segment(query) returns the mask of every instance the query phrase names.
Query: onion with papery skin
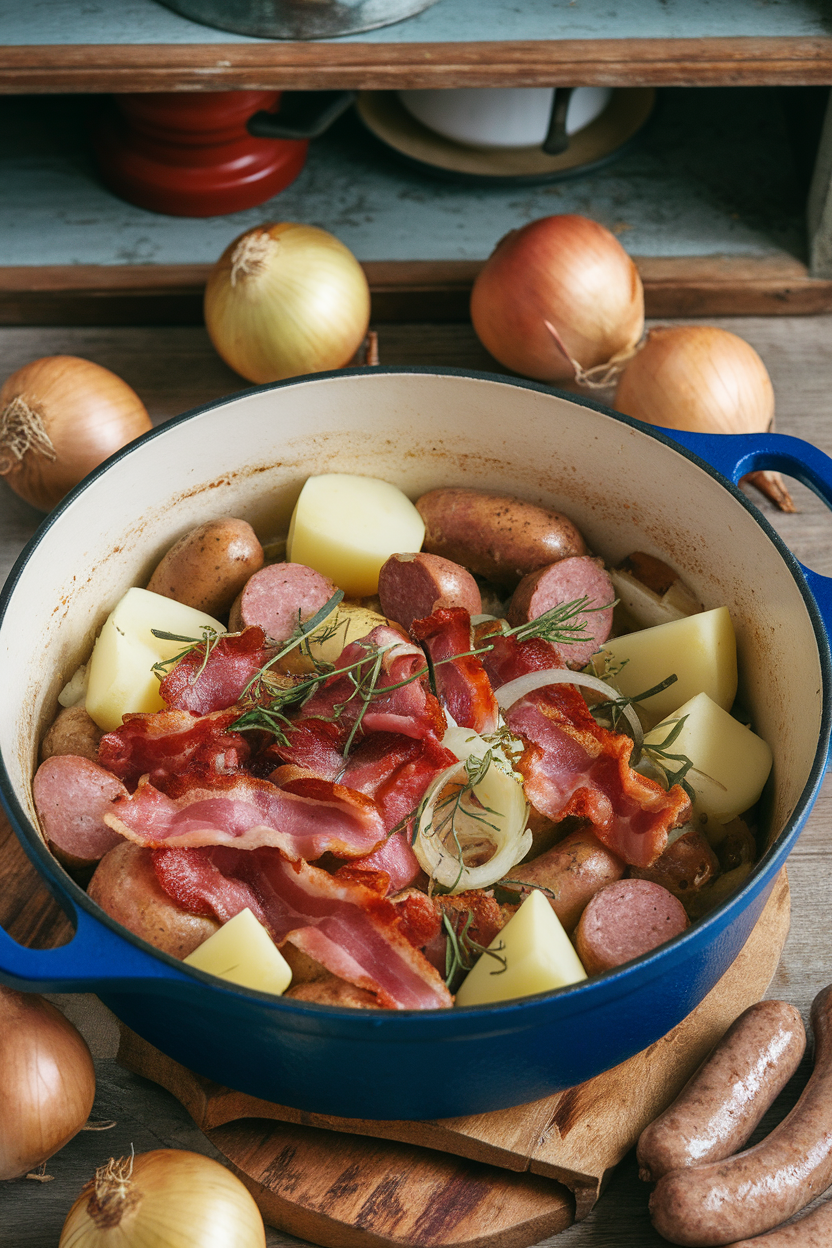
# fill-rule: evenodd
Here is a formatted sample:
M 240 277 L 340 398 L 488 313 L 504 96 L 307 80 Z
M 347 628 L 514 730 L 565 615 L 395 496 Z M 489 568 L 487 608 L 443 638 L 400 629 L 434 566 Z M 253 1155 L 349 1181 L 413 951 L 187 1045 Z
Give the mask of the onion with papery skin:
M 260 225 L 232 241 L 215 266 L 206 285 L 204 309 L 206 325 L 213 344 L 223 359 L 246 379 L 260 383 L 342 367 L 351 360 L 367 333 L 370 310 L 369 288 L 364 272 L 351 252 L 336 237 L 316 227 L 292 223 Z
M 35 994 L 24 994 L 0 985 L 0 1180 L 14 1179 L 34 1170 L 72 1139 L 88 1120 L 95 1094 L 95 1073 L 89 1049 L 78 1031 L 56 1008 Z
M 542 381 L 569 380 L 582 372 L 604 366 L 633 351 L 642 334 L 644 321 L 643 288 L 636 266 L 614 236 L 600 224 L 578 215 L 568 214 L 543 218 L 503 237 L 475 281 L 471 298 L 471 317 L 476 333 L 487 350 L 501 363 L 523 375 Z M 559 349 L 546 322 L 553 326 L 566 353 Z
M 265 1233 L 261 1214 L 244 1184 L 222 1165 L 206 1156 L 183 1150 L 164 1149 L 110 1161 L 99 1169 L 77 1198 L 64 1223 L 58 1248 L 217 1248 L 265 1248 Z
M 39 510 L 50 510 L 63 496 L 109 456 L 152 427 L 146 409 L 131 387 L 108 369 L 79 357 L 61 355 L 36 359 L 11 375 L 0 390 L 0 473 L 14 491 Z
M 741 337 L 715 326 L 658 326 L 649 331 L 645 343 L 624 368 L 618 383 L 613 406 L 619 411 L 655 426 L 696 432 L 726 434 L 767 432 L 773 427 L 775 399 L 769 375 L 757 352 Z M 742 479 L 755 485 L 784 511 L 796 510 L 779 473 L 762 471 L 749 474 Z

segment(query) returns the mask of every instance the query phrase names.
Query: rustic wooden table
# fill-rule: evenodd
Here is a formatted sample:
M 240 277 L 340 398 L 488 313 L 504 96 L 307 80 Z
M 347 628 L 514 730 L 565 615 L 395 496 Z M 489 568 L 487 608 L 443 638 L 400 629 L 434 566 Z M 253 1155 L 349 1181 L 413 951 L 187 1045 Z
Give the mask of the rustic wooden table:
M 51 1182 L 37 1183 L 24 1179 L 0 1185 L 0 1245 L 18 1248 L 55 1248 L 65 1214 L 83 1182 L 111 1155 L 166 1146 L 213 1151 L 174 1099 L 152 1084 L 121 1069 L 114 1060 L 116 1031 L 113 1019 L 93 996 L 53 998 L 83 1030 L 97 1059 L 98 1092 L 93 1119 L 116 1122 L 109 1131 L 82 1133 L 47 1165 Z M 80 354 L 113 369 L 138 390 L 156 422 L 241 388 L 240 380 L 218 360 L 201 328 L 12 328 L 0 330 L 0 378 L 37 356 L 58 353 Z M 777 429 L 808 439 L 832 455 L 832 317 L 807 318 L 735 318 L 721 323 L 751 341 L 766 361 L 777 393 Z M 832 858 L 826 830 L 832 810 L 832 785 L 827 781 L 789 865 L 793 907 L 792 928 L 770 994 L 793 1001 L 806 1015 L 814 994 L 832 978 L 832 925 L 828 921 Z M 545 1243 L 562 1248 L 646 1248 L 664 1243 L 651 1228 L 647 1213 L 647 1188 L 638 1181 L 632 1155 L 621 1164 L 590 1218 Z M 428 364 L 486 369 L 495 367 L 466 325 L 380 325 L 380 354 L 384 365 Z M 816 496 L 795 484 L 798 515 L 782 516 L 763 503 L 764 512 L 799 558 L 819 572 L 832 576 L 832 520 Z M 16 903 L 16 888 L 31 897 L 35 888 L 33 873 L 9 833 L 0 827 L 0 865 L 7 864 L 5 889 L 0 891 L 0 920 L 20 938 L 38 943 L 49 936 L 30 910 Z M 22 545 L 35 530 L 41 516 L 0 485 L 0 580 L 5 577 Z M 806 1061 L 798 1077 L 773 1108 L 762 1129 L 792 1103 L 809 1068 Z M 266 1237 L 270 1248 L 301 1242 L 271 1229 Z

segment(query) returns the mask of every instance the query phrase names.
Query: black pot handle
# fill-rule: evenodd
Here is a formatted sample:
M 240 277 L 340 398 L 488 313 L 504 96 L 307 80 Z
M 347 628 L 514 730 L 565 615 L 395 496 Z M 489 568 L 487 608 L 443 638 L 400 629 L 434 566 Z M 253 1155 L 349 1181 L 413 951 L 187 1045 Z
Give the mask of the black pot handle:
M 284 92 L 281 97 L 279 111 L 275 113 L 260 111 L 254 114 L 247 122 L 247 130 L 255 137 L 275 139 L 314 139 L 323 134 L 346 110 L 355 100 L 357 91 L 296 91 Z
M 569 145 L 569 140 L 566 130 L 566 118 L 573 88 L 558 87 L 554 89 L 548 131 L 541 148 L 546 154 L 554 156 L 561 154 L 567 150 Z

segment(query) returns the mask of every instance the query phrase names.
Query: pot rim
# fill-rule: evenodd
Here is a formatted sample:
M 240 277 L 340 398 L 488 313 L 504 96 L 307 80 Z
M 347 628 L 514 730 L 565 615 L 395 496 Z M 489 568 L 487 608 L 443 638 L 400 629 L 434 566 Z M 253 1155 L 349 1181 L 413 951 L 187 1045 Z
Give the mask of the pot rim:
M 822 710 L 818 744 L 807 780 L 788 820 L 740 887 L 710 913 L 653 951 L 575 985 L 488 1005 L 431 1010 L 364 1010 L 297 1001 L 227 983 L 184 963 L 138 937 L 101 910 L 59 864 L 29 820 L 17 798 L 0 751 L 0 797 L 20 841 L 71 922 L 77 907 L 119 938 L 181 973 L 174 979 L 111 976 L 102 982 L 102 991 L 193 991 L 202 996 L 202 988 L 272 1006 L 276 1021 L 315 1028 L 316 1022 L 342 1024 L 340 1029 L 382 1041 L 403 1029 L 413 1041 L 452 1023 L 456 1038 L 462 1029 L 482 1034 L 483 1024 L 491 1021 L 490 1033 L 518 1030 L 543 1021 L 553 1009 L 563 1018 L 582 1011 L 586 1001 L 611 1003 L 670 973 L 691 956 L 704 937 L 729 925 L 760 894 L 769 890 L 801 830 L 825 774 L 832 726 L 832 654 L 823 616 L 804 576 L 804 569 L 771 524 L 727 476 L 664 431 L 616 411 L 588 396 L 574 394 L 540 382 L 477 370 L 423 365 L 403 367 L 343 368 L 250 387 L 173 416 L 113 454 L 68 493 L 44 519 L 15 562 L 0 593 L 0 631 L 18 581 L 44 538 L 78 496 L 138 448 L 195 418 L 248 396 L 343 378 L 414 375 L 443 376 L 509 386 L 555 397 L 591 410 L 645 434 L 691 461 L 715 480 L 743 506 L 783 559 L 801 594 L 813 628 L 822 675 Z

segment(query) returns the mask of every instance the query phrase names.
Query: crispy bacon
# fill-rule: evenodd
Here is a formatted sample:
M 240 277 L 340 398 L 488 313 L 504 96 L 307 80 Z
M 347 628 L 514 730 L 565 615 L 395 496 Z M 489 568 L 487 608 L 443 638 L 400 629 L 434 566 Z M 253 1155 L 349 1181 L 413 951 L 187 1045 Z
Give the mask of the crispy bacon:
M 156 783 L 169 774 L 180 774 L 191 765 L 201 765 L 219 774 L 230 774 L 241 769 L 250 756 L 250 742 L 240 734 L 228 733 L 227 729 L 238 716 L 238 711 L 233 708 L 200 716 L 179 709 L 148 714 L 128 714 L 119 728 L 102 736 L 99 747 L 99 762 L 127 785 L 134 785 L 145 773 Z
M 418 739 L 431 735 L 441 738 L 445 729 L 445 718 L 436 698 L 429 692 L 426 681 L 427 665 L 423 650 L 403 638 L 399 631 L 386 624 L 372 630 L 368 636 L 347 646 L 336 662 L 336 670 L 307 701 L 300 712 L 300 719 L 320 719 L 338 723 L 344 742 L 360 716 L 360 735 L 378 732 L 394 733 Z M 355 687 L 359 679 L 369 686 L 370 678 L 377 661 L 379 665 L 372 698 L 365 702 Z M 360 667 L 349 674 L 337 674 L 339 670 L 363 661 Z
M 266 634 L 259 626 L 250 626 L 241 633 L 223 635 L 211 648 L 206 662 L 203 643 L 188 653 L 170 670 L 161 683 L 160 694 L 169 708 L 189 711 L 201 715 L 230 707 L 237 702 L 246 686 L 263 665 L 278 652 L 275 647 L 266 645 Z
M 596 723 L 576 686 L 560 684 L 545 687 L 526 696 L 511 708 L 506 717 L 509 729 L 529 744 L 517 767 L 524 778 L 524 789 L 533 808 L 556 822 L 570 815 L 589 819 L 598 838 L 630 865 L 649 867 L 664 850 L 669 830 L 685 822 L 690 812 L 690 801 L 678 785 L 669 791 L 629 768 L 632 742 L 626 735 L 611 732 Z M 498 687 L 525 672 L 564 666 L 560 661 L 551 662 L 548 643 L 535 640 L 519 642 L 509 637 L 500 637 L 486 662 Z
M 406 937 L 399 912 L 392 903 L 355 879 L 338 879 L 303 861 L 289 862 L 277 851 L 266 847 L 247 851 L 220 846 L 190 850 L 165 850 L 154 852 L 154 866 L 161 885 L 179 904 L 197 913 L 211 912 L 223 923 L 247 905 L 279 945 L 287 939 L 336 975 L 375 994 L 381 1006 L 402 1009 L 431 1009 L 451 1006 L 452 998 L 436 971 Z
M 290 858 L 316 859 L 328 851 L 342 858 L 354 858 L 366 854 L 384 838 L 384 827 L 374 801 L 355 791 L 317 779 L 308 780 L 303 793 L 290 792 L 269 782 L 242 775 L 214 778 L 208 788 L 202 786 L 203 775 L 187 775 L 169 783 L 165 794 L 143 778 L 133 796 L 116 800 L 104 821 L 128 839 L 147 846 L 200 847 L 210 845 L 233 845 L 244 850 L 265 846 L 278 847 Z
M 424 619 L 414 621 L 411 632 L 427 651 L 432 663 L 436 690 L 441 704 L 458 725 L 472 729 L 478 733 L 492 733 L 498 728 L 498 709 L 489 680 L 480 657 L 466 653 L 472 649 L 470 615 L 463 607 L 437 610 Z

